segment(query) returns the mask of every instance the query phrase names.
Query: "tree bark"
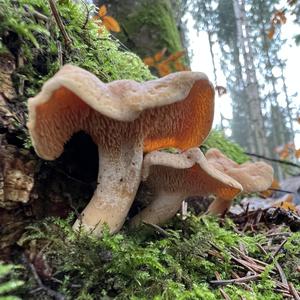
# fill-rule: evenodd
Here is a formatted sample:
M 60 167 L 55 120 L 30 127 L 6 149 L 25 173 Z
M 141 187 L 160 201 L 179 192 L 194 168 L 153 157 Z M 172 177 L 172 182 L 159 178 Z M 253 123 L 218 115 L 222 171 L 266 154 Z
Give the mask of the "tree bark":
M 249 104 L 249 115 L 251 127 L 249 132 L 252 136 L 252 148 L 255 148 L 255 153 L 262 153 L 268 157 L 269 153 L 262 112 L 261 109 L 261 104 L 260 100 L 258 83 L 255 71 L 255 66 L 254 57 L 252 52 L 251 43 L 247 26 L 247 21 L 245 17 L 245 10 L 243 1 L 233 0 L 234 11 L 236 20 L 238 39 L 241 51 L 241 55 L 243 59 L 242 65 L 245 71 L 246 76 L 245 80 L 245 84 L 247 96 L 247 100 Z

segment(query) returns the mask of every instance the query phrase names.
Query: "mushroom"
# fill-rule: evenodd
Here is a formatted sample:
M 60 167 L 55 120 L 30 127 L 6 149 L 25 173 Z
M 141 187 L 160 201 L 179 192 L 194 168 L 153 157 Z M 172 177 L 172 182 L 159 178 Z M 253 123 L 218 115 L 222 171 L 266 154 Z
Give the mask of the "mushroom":
M 268 189 L 272 185 L 273 179 L 273 169 L 270 165 L 263 162 L 248 162 L 241 164 L 235 162 L 223 154 L 220 150 L 215 148 L 211 148 L 206 152 L 205 156 L 209 163 L 215 167 L 215 168 L 237 180 L 243 187 L 243 192 L 246 193 L 260 192 Z
M 177 154 L 158 151 L 154 151 L 146 155 L 143 162 L 142 177 L 146 184 L 154 194 L 154 200 L 131 220 L 130 227 L 135 227 L 143 222 L 154 224 L 162 224 L 174 216 L 179 209 L 183 200 L 190 196 L 194 196 L 214 194 L 222 201 L 231 203 L 231 200 L 242 191 L 242 187 L 236 180 L 220 171 L 208 162 L 199 148 L 192 148 L 184 152 Z M 218 213 L 220 208 L 216 207 Z
M 243 193 L 251 193 L 264 191 L 268 189 L 271 185 L 273 181 L 273 168 L 269 165 L 263 162 L 248 162 L 241 164 L 236 163 L 229 158 L 224 155 L 219 149 L 212 148 L 207 151 L 205 155 L 208 162 L 216 169 L 224 173 L 233 178 L 241 184 L 243 188 Z M 209 206 L 208 211 L 216 212 L 216 208 L 221 206 L 222 208 L 218 213 L 222 213 L 230 207 L 230 203 L 219 200 L 221 199 L 217 199 Z
M 126 216 L 135 196 L 140 181 L 143 153 L 165 147 L 176 147 L 184 149 L 200 145 L 209 133 L 213 121 L 214 101 L 214 91 L 212 86 L 205 75 L 201 73 L 189 72 L 174 73 L 162 78 L 142 83 L 129 80 L 120 80 L 109 83 L 103 83 L 95 76 L 87 71 L 73 65 L 66 65 L 44 84 L 40 93 L 28 101 L 29 115 L 28 126 L 33 145 L 38 155 L 46 160 L 55 160 L 63 151 L 64 145 L 73 134 L 81 130 L 89 134 L 98 146 L 100 158 L 97 188 L 90 202 L 83 211 L 81 221 L 77 220 L 74 225 L 74 230 L 81 225 L 87 230 L 92 229 L 94 234 L 100 235 L 104 222 L 108 225 L 112 233 L 118 231 L 124 223 Z

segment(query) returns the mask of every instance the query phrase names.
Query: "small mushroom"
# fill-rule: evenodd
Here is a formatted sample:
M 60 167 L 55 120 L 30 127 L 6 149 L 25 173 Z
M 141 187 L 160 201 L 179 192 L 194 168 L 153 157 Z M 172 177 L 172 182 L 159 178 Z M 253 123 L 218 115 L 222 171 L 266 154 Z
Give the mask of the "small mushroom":
M 268 189 L 271 185 L 273 181 L 273 168 L 269 165 L 263 162 L 248 162 L 241 164 L 236 163 L 224 155 L 219 149 L 212 148 L 207 151 L 205 155 L 208 162 L 216 169 L 224 173 L 233 178 L 241 184 L 243 188 L 243 193 L 250 193 L 264 191 Z M 210 206 L 207 211 L 211 211 L 216 212 L 216 207 L 221 205 L 223 209 L 229 209 L 231 203 L 225 202 L 221 203 L 221 199 L 216 199 Z M 225 211 L 219 211 L 219 213 L 223 213 Z
M 162 224 L 174 216 L 179 209 L 183 200 L 190 196 L 215 194 L 222 201 L 231 203 L 231 200 L 242 191 L 242 186 L 235 180 L 231 177 L 218 170 L 208 162 L 199 148 L 192 148 L 182 153 L 176 154 L 158 151 L 154 151 L 146 155 L 144 159 L 142 173 L 142 178 L 147 186 L 153 191 L 155 197 L 149 206 L 136 215 L 131 221 L 131 226 L 134 227 L 143 222 L 155 224 Z
M 92 199 L 83 212 L 81 221 L 76 221 L 73 228 L 78 228 L 81 223 L 84 228 L 93 230 L 94 235 L 101 234 L 103 222 L 107 224 L 112 232 L 118 231 L 123 224 L 140 182 L 143 153 L 165 147 L 176 147 L 186 149 L 200 145 L 209 133 L 213 121 L 214 101 L 214 91 L 212 86 L 205 75 L 201 73 L 189 72 L 174 73 L 159 79 L 141 83 L 130 80 L 120 80 L 105 84 L 88 71 L 71 65 L 66 65 L 52 78 L 45 83 L 40 93 L 28 101 L 29 115 L 28 126 L 34 148 L 39 156 L 48 160 L 55 160 L 63 151 L 64 145 L 73 134 L 81 130 L 89 134 L 98 146 L 100 158 L 97 188 Z

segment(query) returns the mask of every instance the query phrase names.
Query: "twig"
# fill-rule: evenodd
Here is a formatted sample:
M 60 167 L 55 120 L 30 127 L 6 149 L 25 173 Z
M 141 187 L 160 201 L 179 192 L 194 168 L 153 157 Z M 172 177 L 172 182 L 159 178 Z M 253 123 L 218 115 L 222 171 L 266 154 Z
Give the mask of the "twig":
M 266 157 L 262 155 L 255 154 L 247 152 L 243 152 L 246 154 L 250 156 L 256 157 L 266 160 L 275 162 L 288 165 L 293 166 L 299 168 L 300 168 L 300 165 L 293 163 L 292 162 L 278 159 L 270 158 Z
M 231 300 L 231 299 L 227 293 L 220 287 L 220 289 L 219 287 L 220 292 L 225 300 Z M 217 280 L 221 280 L 221 277 L 219 273 L 217 272 L 215 272 L 215 273 Z
M 227 293 L 221 288 L 220 287 L 220 292 L 224 298 L 226 300 L 231 300 L 231 299 Z
M 266 235 L 266 237 L 270 237 L 285 236 L 289 236 L 287 237 L 291 236 L 291 233 L 289 232 L 280 232 L 278 233 L 274 233 Z
M 295 194 L 295 192 L 284 190 L 276 188 L 268 188 L 268 190 L 282 192 L 289 194 Z
M 292 283 L 289 283 L 288 285 L 291 293 L 293 296 L 295 300 L 300 300 L 300 299 L 299 295 L 297 291 Z
M 30 293 L 35 293 L 41 290 L 45 291 L 48 295 L 52 297 L 56 300 L 65 300 L 65 298 L 62 294 L 51 289 L 44 285 L 41 280 L 35 269 L 34 265 L 28 260 L 25 254 L 23 254 L 22 257 L 25 263 L 26 263 L 30 270 L 33 276 L 39 287 L 38 288 L 31 291 Z
M 283 284 L 288 285 L 288 282 L 285 274 L 283 270 L 278 262 L 277 263 L 276 261 L 275 266 L 277 269 L 279 273 L 281 280 Z
M 275 258 L 276 256 L 279 252 L 280 252 L 282 248 L 285 244 L 287 241 L 287 239 L 285 239 L 279 246 L 278 248 L 273 255 Z
M 26 10 L 28 15 L 32 15 L 31 14 L 38 19 L 42 20 L 47 22 L 49 20 L 48 17 L 37 11 L 32 9 L 27 5 L 24 5 L 24 7 Z
M 65 28 L 60 16 L 56 5 L 55 0 L 48 0 L 50 5 L 50 7 L 56 22 L 63 36 L 65 44 L 69 47 L 72 43 L 71 39 L 68 34 Z
M 235 279 L 225 280 L 214 280 L 210 281 L 211 284 L 216 285 L 225 285 L 229 284 L 242 283 L 247 282 L 258 279 L 262 275 L 258 274 L 256 274 L 254 275 L 248 276 Z
M 165 230 L 159 226 L 155 224 L 149 223 L 143 221 L 142 223 L 149 227 L 153 228 L 154 229 L 165 237 L 170 237 L 170 234 Z

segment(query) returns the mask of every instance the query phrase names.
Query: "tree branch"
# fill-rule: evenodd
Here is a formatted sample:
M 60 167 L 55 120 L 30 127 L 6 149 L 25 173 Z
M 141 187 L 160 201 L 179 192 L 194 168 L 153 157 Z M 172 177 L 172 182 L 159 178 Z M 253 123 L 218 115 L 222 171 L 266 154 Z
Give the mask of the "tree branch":
M 293 162 L 277 159 L 266 157 L 262 155 L 255 154 L 247 152 L 243 152 L 247 155 L 260 158 L 266 160 L 275 162 L 288 165 L 295 167 L 300 169 L 300 165 L 299 165 L 295 163 L 291 163 Z

